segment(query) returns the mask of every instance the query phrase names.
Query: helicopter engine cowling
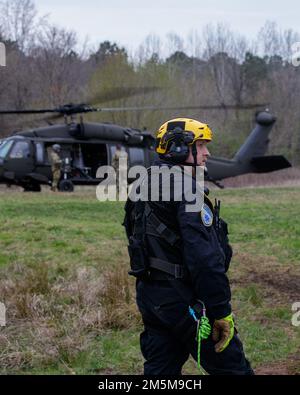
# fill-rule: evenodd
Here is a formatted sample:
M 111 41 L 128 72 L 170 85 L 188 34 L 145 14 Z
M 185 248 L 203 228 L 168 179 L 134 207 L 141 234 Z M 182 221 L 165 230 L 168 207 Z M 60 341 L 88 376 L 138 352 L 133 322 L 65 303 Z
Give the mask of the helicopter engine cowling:
M 121 127 L 117 125 L 111 124 L 105 124 L 93 123 L 87 122 L 89 123 L 71 124 L 69 126 L 69 132 L 71 136 L 80 139 L 91 139 L 93 138 L 98 139 L 109 140 L 127 143 L 129 145 L 134 145 L 143 143 L 144 138 L 143 134 L 133 129 Z

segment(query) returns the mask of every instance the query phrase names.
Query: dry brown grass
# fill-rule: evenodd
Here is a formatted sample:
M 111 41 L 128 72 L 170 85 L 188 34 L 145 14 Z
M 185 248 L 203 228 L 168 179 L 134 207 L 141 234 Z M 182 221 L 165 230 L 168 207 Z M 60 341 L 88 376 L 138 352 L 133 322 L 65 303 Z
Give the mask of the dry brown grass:
M 89 267 L 70 268 L 64 276 L 59 275 L 59 267 L 49 269 L 46 263 L 44 266 L 27 267 L 15 264 L 2 271 L 2 278 L 0 282 L 0 300 L 4 302 L 7 308 L 7 326 L 1 330 L 0 343 L 0 365 L 3 373 L 39 366 L 46 366 L 59 362 L 64 366 L 67 373 L 72 373 L 69 366 L 78 352 L 88 350 L 95 338 L 108 328 L 128 328 L 140 321 L 134 302 L 134 286 L 133 281 L 128 279 L 128 275 L 125 267 L 113 268 L 111 272 L 100 273 L 97 269 Z
M 138 312 L 135 302 L 134 280 L 128 276 L 127 270 L 123 266 L 123 268 L 104 274 L 104 281 L 105 285 L 102 300 L 102 305 L 103 317 L 102 322 L 105 327 L 120 329 L 134 326 L 141 321 L 140 315 Z

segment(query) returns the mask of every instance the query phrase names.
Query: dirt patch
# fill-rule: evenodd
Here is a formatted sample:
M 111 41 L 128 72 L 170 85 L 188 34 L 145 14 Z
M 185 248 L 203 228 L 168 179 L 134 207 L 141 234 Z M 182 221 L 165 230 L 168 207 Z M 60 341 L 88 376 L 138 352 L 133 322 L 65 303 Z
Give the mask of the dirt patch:
M 300 186 L 300 168 L 290 167 L 292 168 L 284 169 L 279 171 L 275 171 L 270 173 L 260 173 L 262 174 L 252 173 L 238 176 L 234 177 L 228 178 L 222 181 L 225 187 L 237 188 L 246 187 L 277 187 Z
M 300 375 L 300 356 L 298 355 L 291 355 L 288 359 L 274 363 L 270 363 L 267 365 L 263 365 L 256 368 L 255 371 L 256 375 Z
M 263 290 L 265 299 L 271 299 L 272 303 L 273 303 L 279 299 L 286 302 L 293 302 L 299 298 L 300 292 L 300 276 L 299 269 L 294 266 L 281 265 L 275 257 L 256 256 L 242 252 L 238 252 L 235 256 L 235 261 L 238 261 L 235 268 L 233 262 L 231 273 L 231 284 L 242 286 L 252 284 L 260 285 Z

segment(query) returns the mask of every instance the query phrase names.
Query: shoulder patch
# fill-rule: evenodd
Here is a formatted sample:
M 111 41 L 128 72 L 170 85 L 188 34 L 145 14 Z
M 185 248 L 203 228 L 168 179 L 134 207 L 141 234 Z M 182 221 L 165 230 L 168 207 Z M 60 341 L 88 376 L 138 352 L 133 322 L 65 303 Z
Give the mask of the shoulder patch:
M 212 225 L 213 221 L 213 214 L 211 210 L 207 204 L 204 204 L 202 209 L 200 213 L 201 215 L 201 219 L 203 223 L 206 227 L 210 227 Z

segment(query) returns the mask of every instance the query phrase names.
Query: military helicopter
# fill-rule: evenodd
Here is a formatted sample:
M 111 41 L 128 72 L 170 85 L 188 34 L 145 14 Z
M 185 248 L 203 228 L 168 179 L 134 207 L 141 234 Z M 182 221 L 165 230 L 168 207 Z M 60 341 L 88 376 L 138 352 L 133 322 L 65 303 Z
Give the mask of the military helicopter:
M 81 115 L 79 122 L 73 117 L 78 114 L 93 112 L 143 110 L 157 110 L 157 107 L 149 107 L 95 108 L 85 104 L 68 104 L 57 108 L 36 110 L 6 111 L 0 111 L 0 114 L 31 114 L 54 113 L 65 117 L 65 123 L 50 125 L 16 133 L 0 141 L 0 182 L 9 185 L 17 185 L 23 187 L 25 191 L 41 191 L 41 185 L 51 185 L 52 177 L 51 167 L 47 151 L 53 144 L 60 144 L 61 148 L 62 168 L 62 178 L 59 184 L 59 191 L 72 192 L 75 185 L 89 185 L 98 184 L 101 180 L 95 177 L 99 166 L 110 164 L 118 143 L 128 152 L 129 167 L 136 165 L 150 166 L 156 157 L 155 148 L 155 139 L 149 131 L 124 127 L 108 123 L 102 123 L 84 122 Z M 223 188 L 219 181 L 226 178 L 248 173 L 258 173 L 269 172 L 286 168 L 292 166 L 282 155 L 270 156 L 265 156 L 269 141 L 268 136 L 277 118 L 267 111 L 261 111 L 256 114 L 254 129 L 232 159 L 210 157 L 207 166 L 206 180 L 213 182 Z M 215 109 L 221 106 L 201 106 L 202 109 Z M 201 108 L 200 106 L 179 108 L 183 110 Z M 248 110 L 257 107 L 257 105 L 242 106 Z M 175 110 L 179 107 L 165 107 L 166 110 Z M 227 109 L 234 108 L 236 106 L 227 106 Z

